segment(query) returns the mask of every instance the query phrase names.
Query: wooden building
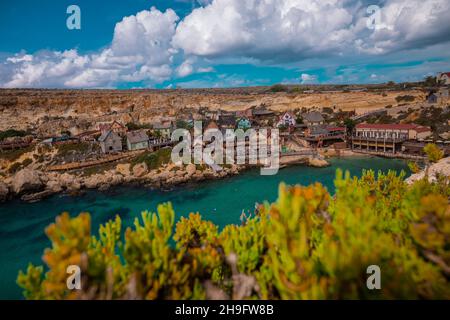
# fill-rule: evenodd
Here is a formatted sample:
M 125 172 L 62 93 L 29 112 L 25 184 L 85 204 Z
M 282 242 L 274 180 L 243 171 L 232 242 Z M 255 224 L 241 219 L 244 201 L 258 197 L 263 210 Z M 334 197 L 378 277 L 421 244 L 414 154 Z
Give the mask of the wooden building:
M 117 121 L 113 121 L 112 123 L 103 123 L 99 124 L 99 129 L 102 134 L 108 132 L 108 131 L 112 131 L 120 136 L 125 136 L 125 135 L 128 130 L 126 126 Z
M 302 115 L 303 122 L 308 126 L 324 125 L 325 121 L 321 113 L 315 111 L 311 111 L 313 112 L 306 113 Z
M 127 146 L 128 150 L 136 150 L 147 149 L 149 146 L 149 138 L 146 133 L 142 130 L 135 130 L 137 131 L 133 131 L 127 132 L 126 136 Z
M 103 153 L 112 153 L 120 151 L 122 151 L 122 140 L 120 136 L 118 134 L 111 130 L 108 131 L 103 133 L 98 140 L 99 142 Z
M 431 128 L 422 126 L 415 124 L 358 124 L 355 128 L 355 133 L 352 139 L 352 149 L 379 152 L 384 152 L 382 153 L 390 152 L 395 153 L 401 150 L 402 145 L 405 141 L 410 140 L 424 139 L 431 134 Z

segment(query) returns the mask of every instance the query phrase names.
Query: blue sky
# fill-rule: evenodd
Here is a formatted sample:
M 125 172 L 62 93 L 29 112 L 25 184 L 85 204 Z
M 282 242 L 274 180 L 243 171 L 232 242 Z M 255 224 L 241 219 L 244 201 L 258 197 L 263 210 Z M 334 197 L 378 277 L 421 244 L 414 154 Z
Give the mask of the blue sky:
M 278 83 L 377 83 L 391 81 L 417 81 L 428 75 L 450 70 L 450 2 L 446 0 L 380 0 L 376 1 L 348 0 L 134 0 L 122 1 L 88 0 L 23 0 L 19 1 L 1 0 L 0 8 L 0 87 L 92 88 L 125 88 L 228 87 L 262 85 Z M 69 30 L 66 26 L 67 6 L 77 4 L 81 11 L 81 30 Z M 377 4 L 377 15 L 371 15 L 367 7 Z

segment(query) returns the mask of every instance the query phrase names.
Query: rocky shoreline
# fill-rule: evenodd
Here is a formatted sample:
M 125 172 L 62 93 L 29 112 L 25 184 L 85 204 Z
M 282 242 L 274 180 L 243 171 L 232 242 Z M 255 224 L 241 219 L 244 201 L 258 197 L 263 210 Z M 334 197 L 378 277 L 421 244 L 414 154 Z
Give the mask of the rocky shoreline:
M 26 168 L 19 171 L 13 176 L 0 181 L 0 201 L 5 201 L 19 197 L 22 201 L 32 202 L 41 200 L 51 195 L 60 193 L 73 194 L 77 194 L 87 189 L 97 189 L 101 191 L 105 191 L 112 187 L 123 185 L 143 185 L 150 188 L 165 189 L 185 183 L 217 179 L 239 174 L 245 167 L 236 165 L 224 166 L 221 171 L 215 172 L 210 168 L 202 166 L 200 170 L 193 163 L 185 166 L 177 166 L 173 164 L 164 165 L 158 169 L 150 171 L 145 163 L 136 164 L 132 169 L 130 164 L 119 164 L 113 169 L 104 172 L 100 174 L 93 174 L 89 176 L 83 176 L 82 174 L 70 173 L 47 172 Z
M 216 172 L 206 165 L 197 166 L 193 164 L 178 166 L 172 163 L 166 164 L 157 169 L 150 170 L 145 163 L 140 163 L 133 166 L 129 163 L 119 163 L 112 169 L 99 173 L 86 176 L 81 172 L 66 172 L 62 173 L 45 171 L 29 168 L 24 168 L 15 174 L 0 181 L 0 203 L 16 198 L 29 202 L 36 202 L 52 195 L 62 193 L 72 195 L 78 194 L 84 190 L 95 189 L 105 191 L 113 187 L 129 185 L 137 186 L 141 185 L 150 188 L 165 190 L 181 184 L 219 179 L 235 175 L 254 166 L 242 165 L 229 165 L 223 166 L 221 171 Z M 329 162 L 324 159 L 336 156 L 332 154 L 322 155 L 315 157 L 304 157 L 287 161 L 280 161 L 281 169 L 287 166 L 300 164 L 318 168 L 329 166 Z M 356 155 L 350 152 L 343 157 L 351 157 Z
M 450 157 L 442 159 L 436 163 L 431 164 L 428 168 L 421 171 L 412 175 L 406 179 L 406 183 L 411 184 L 415 182 L 424 178 L 427 176 L 429 182 L 436 182 L 440 176 L 450 177 Z

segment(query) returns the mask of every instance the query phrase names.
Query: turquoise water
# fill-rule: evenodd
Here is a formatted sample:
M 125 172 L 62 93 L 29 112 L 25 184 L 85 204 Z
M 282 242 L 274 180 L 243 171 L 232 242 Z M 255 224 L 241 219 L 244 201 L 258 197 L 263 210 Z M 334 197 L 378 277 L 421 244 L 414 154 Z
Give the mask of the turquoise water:
M 307 185 L 317 181 L 326 186 L 330 192 L 334 192 L 333 182 L 337 168 L 348 170 L 354 175 L 360 175 L 363 169 L 407 171 L 406 162 L 380 158 L 353 158 L 351 159 L 333 159 L 329 168 L 313 168 L 302 166 L 295 166 L 282 169 L 274 176 L 259 176 L 259 170 L 252 170 L 237 176 L 221 180 L 183 186 L 170 191 L 163 192 L 142 188 L 121 187 L 108 192 L 90 191 L 76 197 L 57 195 L 36 203 L 26 203 L 16 200 L 0 205 L 0 299 L 14 299 L 21 298 L 21 292 L 15 281 L 19 269 L 25 269 L 28 263 L 42 264 L 41 257 L 44 249 L 50 244 L 44 233 L 45 227 L 54 221 L 55 217 L 63 211 L 68 211 L 72 216 L 84 211 L 91 212 L 94 232 L 98 231 L 98 225 L 119 214 L 125 226 L 131 225 L 134 218 L 146 209 L 155 210 L 157 203 L 171 201 L 178 217 L 187 215 L 191 212 L 200 212 L 204 218 L 212 221 L 221 227 L 231 223 L 239 223 L 239 217 L 243 209 L 252 211 L 256 202 L 260 202 L 265 199 L 271 201 L 276 200 L 278 184 L 283 181 L 289 184 L 300 184 Z

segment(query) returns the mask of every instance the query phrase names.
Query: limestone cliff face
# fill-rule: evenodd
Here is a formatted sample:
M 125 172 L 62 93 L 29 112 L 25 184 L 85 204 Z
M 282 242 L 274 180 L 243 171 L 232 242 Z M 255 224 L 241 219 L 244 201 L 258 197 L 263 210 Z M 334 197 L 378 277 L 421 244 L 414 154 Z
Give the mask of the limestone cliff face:
M 5 130 L 10 128 L 19 129 L 34 129 L 43 135 L 58 133 L 63 130 L 70 130 L 74 134 L 96 128 L 97 123 L 115 120 L 119 120 L 125 123 L 132 121 L 140 123 L 148 123 L 159 117 L 182 115 L 197 110 L 202 107 L 210 109 L 241 110 L 263 104 L 273 110 L 279 111 L 292 110 L 297 108 L 326 107 L 336 106 L 338 109 L 363 111 L 397 104 L 395 97 L 407 94 L 416 97 L 416 101 L 423 101 L 424 93 L 420 91 L 410 90 L 406 92 L 399 91 L 347 92 L 297 93 L 274 93 L 268 92 L 267 88 L 259 87 L 258 88 L 173 90 L 53 90 L 31 89 L 0 89 L 0 130 Z

